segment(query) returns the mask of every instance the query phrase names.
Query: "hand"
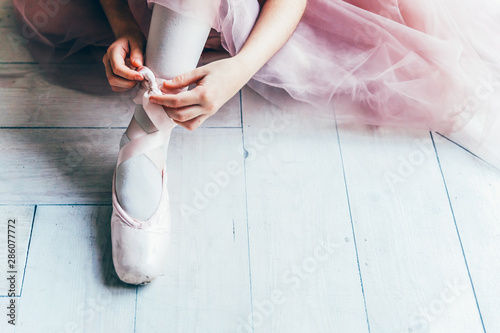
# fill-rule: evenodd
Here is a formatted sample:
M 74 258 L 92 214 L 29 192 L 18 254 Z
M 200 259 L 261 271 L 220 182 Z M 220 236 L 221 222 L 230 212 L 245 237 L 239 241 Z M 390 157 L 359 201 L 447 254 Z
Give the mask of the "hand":
M 164 82 L 161 88 L 165 95 L 150 96 L 150 102 L 162 105 L 168 115 L 177 124 L 189 130 L 193 130 L 199 127 L 206 119 L 214 114 L 249 81 L 252 75 L 245 65 L 234 57 L 213 62 L 207 65 L 198 68 L 192 71 Z M 192 84 L 197 86 L 191 90 L 187 91 L 185 89 Z M 182 92 L 174 93 L 180 89 L 184 89 Z
M 134 70 L 135 69 L 143 65 L 143 49 L 146 41 L 141 31 L 136 29 L 123 33 L 122 35 L 117 37 L 117 39 L 108 49 L 103 58 L 103 62 L 105 66 L 106 74 L 108 80 L 114 92 L 122 92 L 133 88 L 138 82 L 144 80 L 143 76 Z

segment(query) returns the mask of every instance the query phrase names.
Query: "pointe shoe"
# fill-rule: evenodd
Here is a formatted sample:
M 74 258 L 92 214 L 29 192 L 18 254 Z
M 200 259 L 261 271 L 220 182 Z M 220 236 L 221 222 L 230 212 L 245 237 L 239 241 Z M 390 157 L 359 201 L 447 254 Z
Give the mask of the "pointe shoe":
M 124 282 L 131 284 L 146 284 L 150 282 L 159 275 L 163 276 L 170 236 L 170 230 L 171 222 L 167 186 L 166 167 L 162 171 L 162 194 L 158 208 L 152 216 L 146 221 L 137 221 L 131 218 L 122 208 L 118 202 L 115 187 L 115 173 L 113 176 L 113 185 L 112 200 L 113 210 L 111 221 L 112 255 L 114 267 L 119 278 Z
M 161 147 L 168 139 L 172 128 L 176 126 L 160 106 L 149 103 L 149 97 L 154 94 L 161 94 L 153 74 L 149 69 L 143 67 L 138 71 L 146 77 L 143 87 L 134 101 L 138 104 L 142 104 L 152 123 L 159 130 L 152 133 L 146 133 L 137 122 L 132 121 L 127 131 L 130 141 L 121 148 L 118 157 L 117 166 L 133 156 L 144 154 L 155 164 L 162 175 L 162 193 L 159 205 L 153 215 L 147 221 L 138 221 L 130 217 L 119 204 L 116 193 L 115 182 L 116 169 L 113 175 L 112 200 L 113 210 L 111 220 L 112 259 L 118 277 L 124 282 L 131 284 L 141 285 L 149 283 L 158 276 L 164 274 L 164 270 L 170 235 L 170 227 L 171 223 L 168 192 L 167 190 L 166 157 Z

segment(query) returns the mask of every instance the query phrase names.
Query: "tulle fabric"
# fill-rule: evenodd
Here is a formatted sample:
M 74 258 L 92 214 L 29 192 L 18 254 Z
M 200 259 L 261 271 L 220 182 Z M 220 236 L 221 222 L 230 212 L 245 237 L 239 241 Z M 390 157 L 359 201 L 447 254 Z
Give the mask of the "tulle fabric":
M 14 0 L 13 4 L 18 18 L 20 22 L 19 31 L 25 45 L 29 47 L 37 60 L 44 62 L 59 60 L 80 50 L 90 45 L 95 46 L 109 46 L 114 40 L 114 36 L 99 1 L 73 0 Z M 56 50 L 63 50 L 61 54 L 55 55 Z M 40 50 L 39 46 L 46 46 Z
M 252 88 L 274 103 L 284 106 L 293 101 L 307 102 L 316 107 L 333 107 L 338 121 L 355 121 L 367 124 L 401 126 L 434 130 L 445 134 L 458 133 L 474 124 L 474 130 L 464 135 L 466 144 L 488 145 L 488 154 L 500 161 L 497 142 L 493 142 L 490 134 L 500 132 L 498 117 L 500 77 L 500 41 L 497 36 L 500 31 L 500 5 L 498 0 L 309 0 L 305 13 L 296 30 L 284 47 L 248 82 Z M 128 0 L 134 16 L 147 36 L 152 5 L 156 3 L 205 22 L 219 33 L 222 46 L 231 55 L 236 55 L 247 39 L 259 14 L 258 0 L 215 0 L 211 1 L 155 0 Z M 100 9 L 81 0 L 72 0 L 66 4 L 66 13 L 71 13 L 71 29 L 64 28 L 68 23 L 66 18 L 49 29 L 50 33 L 37 29 L 24 1 L 14 0 L 22 22 L 28 22 L 42 42 L 58 46 L 73 40 L 72 51 L 86 44 L 107 44 L 110 39 L 110 30 Z

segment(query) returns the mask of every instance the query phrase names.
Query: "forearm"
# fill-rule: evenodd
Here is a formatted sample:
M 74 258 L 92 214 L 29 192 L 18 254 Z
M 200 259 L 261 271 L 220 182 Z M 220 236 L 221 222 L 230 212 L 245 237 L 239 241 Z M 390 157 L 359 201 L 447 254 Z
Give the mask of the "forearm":
M 246 67 L 249 77 L 253 76 L 287 41 L 293 33 L 303 15 L 306 6 L 307 0 L 267 0 L 263 5 L 258 19 L 249 37 L 241 50 L 235 57 L 241 63 Z
M 132 30 L 139 31 L 140 29 L 133 16 L 129 6 L 127 0 L 100 0 L 101 5 L 104 11 L 112 29 L 114 34 L 117 38 L 122 35 L 128 31 Z

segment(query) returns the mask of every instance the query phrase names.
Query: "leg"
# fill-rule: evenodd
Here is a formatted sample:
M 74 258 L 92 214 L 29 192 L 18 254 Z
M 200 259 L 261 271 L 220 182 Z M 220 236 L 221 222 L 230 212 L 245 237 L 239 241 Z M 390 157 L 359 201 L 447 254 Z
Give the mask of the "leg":
M 171 78 L 194 69 L 197 64 L 210 30 L 210 26 L 183 16 L 169 9 L 155 4 L 152 18 L 147 46 L 145 63 L 157 77 L 166 79 Z M 132 158 L 119 165 L 116 171 L 116 189 L 118 201 L 125 211 L 133 218 L 144 221 L 151 217 L 159 204 L 162 191 L 161 180 L 161 174 L 153 163 L 144 154 Z M 129 127 L 139 124 L 148 133 L 156 131 L 142 107 L 138 105 L 135 111 L 134 116 Z M 130 141 L 126 131 L 122 137 L 120 147 Z M 162 148 L 166 155 L 168 147 L 168 139 Z

